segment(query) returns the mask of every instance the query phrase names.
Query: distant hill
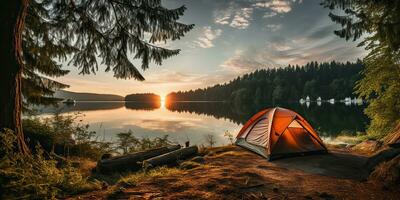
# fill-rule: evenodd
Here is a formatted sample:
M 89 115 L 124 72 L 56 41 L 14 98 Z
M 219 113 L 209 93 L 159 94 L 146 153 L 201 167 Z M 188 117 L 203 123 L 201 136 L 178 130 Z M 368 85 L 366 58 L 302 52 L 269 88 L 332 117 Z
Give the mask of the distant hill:
M 83 93 L 73 92 L 62 90 L 60 90 L 55 92 L 54 97 L 58 98 L 67 99 L 73 99 L 77 101 L 124 101 L 124 97 L 122 96 L 111 94 L 105 94 L 87 93 Z
M 128 95 L 125 97 L 125 101 L 129 101 L 144 102 L 159 102 L 161 100 L 160 96 L 153 93 L 139 93 L 137 94 L 132 94 Z

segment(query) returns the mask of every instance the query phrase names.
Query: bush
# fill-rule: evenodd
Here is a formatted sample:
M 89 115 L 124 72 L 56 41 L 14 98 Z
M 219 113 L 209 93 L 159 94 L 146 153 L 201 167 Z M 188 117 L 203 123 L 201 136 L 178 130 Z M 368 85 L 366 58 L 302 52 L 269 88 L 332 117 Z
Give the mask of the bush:
M 116 145 L 116 149 L 121 150 L 123 154 L 131 153 L 151 149 L 157 148 L 170 145 L 171 143 L 168 138 L 168 134 L 162 137 L 157 137 L 153 139 L 147 138 L 138 138 L 134 136 L 132 131 L 130 130 L 127 132 L 122 132 L 117 134 L 118 139 L 115 145 Z
M 94 160 L 99 160 L 103 154 L 119 151 L 124 154 L 167 146 L 171 144 L 167 135 L 161 137 L 157 137 L 152 139 L 148 138 L 137 138 L 132 131 L 118 133 L 116 142 L 112 142 L 98 141 L 96 137 L 96 132 L 92 131 L 89 131 L 89 125 L 81 123 L 80 116 L 79 114 L 69 115 L 60 115 L 56 114 L 52 116 L 44 118 L 42 117 L 35 117 L 25 118 L 23 121 L 23 127 L 26 138 L 30 148 L 34 151 L 35 145 L 39 143 L 45 151 L 52 152 L 64 156 L 73 156 L 87 158 Z
M 72 167 L 68 161 L 64 166 L 57 168 L 57 161 L 51 157 L 46 160 L 44 150 L 39 146 L 36 147 L 35 155 L 25 155 L 14 150 L 18 138 L 9 130 L 5 130 L 0 133 L 0 153 L 1 157 L 0 164 L 0 199 L 52 199 L 56 197 L 61 197 L 67 194 L 72 194 L 100 188 L 100 185 L 98 181 L 90 182 L 80 173 L 78 169 Z
M 67 156 L 75 156 L 89 158 L 93 160 L 98 160 L 104 153 L 108 153 L 112 151 L 111 144 L 110 142 L 100 142 L 95 140 L 96 132 L 92 131 L 89 131 L 89 125 L 83 124 L 77 121 L 80 116 L 79 114 L 71 115 L 61 115 L 55 114 L 54 116 L 45 118 L 33 117 L 23 119 L 23 127 L 26 138 L 31 149 L 34 149 L 36 144 L 40 143 L 44 150 L 54 152 L 57 154 Z

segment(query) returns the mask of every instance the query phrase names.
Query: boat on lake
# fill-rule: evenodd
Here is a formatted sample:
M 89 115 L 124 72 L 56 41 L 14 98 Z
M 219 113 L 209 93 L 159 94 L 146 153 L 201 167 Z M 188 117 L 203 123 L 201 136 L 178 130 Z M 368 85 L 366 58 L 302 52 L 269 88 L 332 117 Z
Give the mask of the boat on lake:
M 69 105 L 74 104 L 77 102 L 73 99 L 67 99 L 62 102 L 62 103 L 67 104 L 71 104 Z

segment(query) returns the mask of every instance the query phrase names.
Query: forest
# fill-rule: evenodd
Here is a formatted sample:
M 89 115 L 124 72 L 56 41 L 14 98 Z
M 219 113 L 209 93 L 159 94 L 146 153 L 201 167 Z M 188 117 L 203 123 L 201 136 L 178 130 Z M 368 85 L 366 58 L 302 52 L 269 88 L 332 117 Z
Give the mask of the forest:
M 139 93 L 135 94 L 130 94 L 125 96 L 125 101 L 129 101 L 144 102 L 159 102 L 160 100 L 160 96 L 152 93 Z
M 349 62 L 343 63 L 333 61 L 329 63 L 310 62 L 302 66 L 295 65 L 290 65 L 284 68 L 262 69 L 236 78 L 228 82 L 201 89 L 173 92 L 167 95 L 167 101 L 228 101 L 237 104 L 246 104 L 253 103 L 259 105 L 266 104 L 275 104 L 279 102 L 297 101 L 301 98 L 308 96 L 313 100 L 319 97 L 323 99 L 329 99 L 334 98 L 337 100 L 353 96 L 353 89 L 356 83 L 361 77 L 360 73 L 363 68 L 363 63 L 359 60 L 353 63 Z

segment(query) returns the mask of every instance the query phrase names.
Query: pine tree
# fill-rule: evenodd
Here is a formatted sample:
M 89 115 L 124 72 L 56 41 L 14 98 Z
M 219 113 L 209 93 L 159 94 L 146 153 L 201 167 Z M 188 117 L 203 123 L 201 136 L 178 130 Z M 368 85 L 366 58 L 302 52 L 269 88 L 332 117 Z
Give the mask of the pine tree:
M 254 102 L 257 106 L 258 104 L 258 106 L 263 104 L 263 95 L 260 87 L 257 87 L 256 91 L 255 89 Z
M 355 89 L 358 95 L 368 100 L 369 104 L 364 112 L 372 119 L 368 131 L 372 136 L 379 138 L 384 136 L 391 132 L 400 122 L 400 39 L 400 1 L 384 0 L 377 1 L 367 0 L 324 0 L 322 5 L 331 9 L 339 9 L 344 11 L 344 14 L 336 14 L 330 13 L 329 15 L 333 22 L 341 24 L 342 29 L 334 32 L 335 34 L 347 40 L 352 39 L 354 41 L 361 38 L 363 34 L 366 35 L 358 46 L 364 46 L 370 52 L 363 60 L 366 67 L 362 73 L 363 77 L 358 83 Z
M 0 75 L 0 127 L 12 129 L 19 138 L 18 147 L 22 152 L 27 152 L 21 125 L 21 119 L 22 98 L 25 97 L 24 103 L 35 102 L 39 103 L 49 101 L 54 88 L 66 87 L 64 85 L 44 77 L 59 77 L 69 72 L 61 68 L 63 63 L 72 64 L 80 69 L 80 74 L 96 73 L 100 66 L 105 66 L 105 72 L 113 71 L 115 78 L 133 78 L 139 80 L 145 80 L 132 61 L 136 59 L 141 60 L 141 68 L 144 70 L 148 68 L 151 61 L 161 66 L 163 60 L 179 53 L 179 49 L 172 50 L 160 47 L 158 43 L 179 39 L 192 29 L 194 25 L 188 25 L 178 22 L 185 10 L 184 6 L 174 9 L 167 9 L 161 5 L 161 0 L 28 0 L 8 0 L 0 7 L 0 17 L 2 28 L 0 37 L 3 46 L 0 51 L 2 71 Z

